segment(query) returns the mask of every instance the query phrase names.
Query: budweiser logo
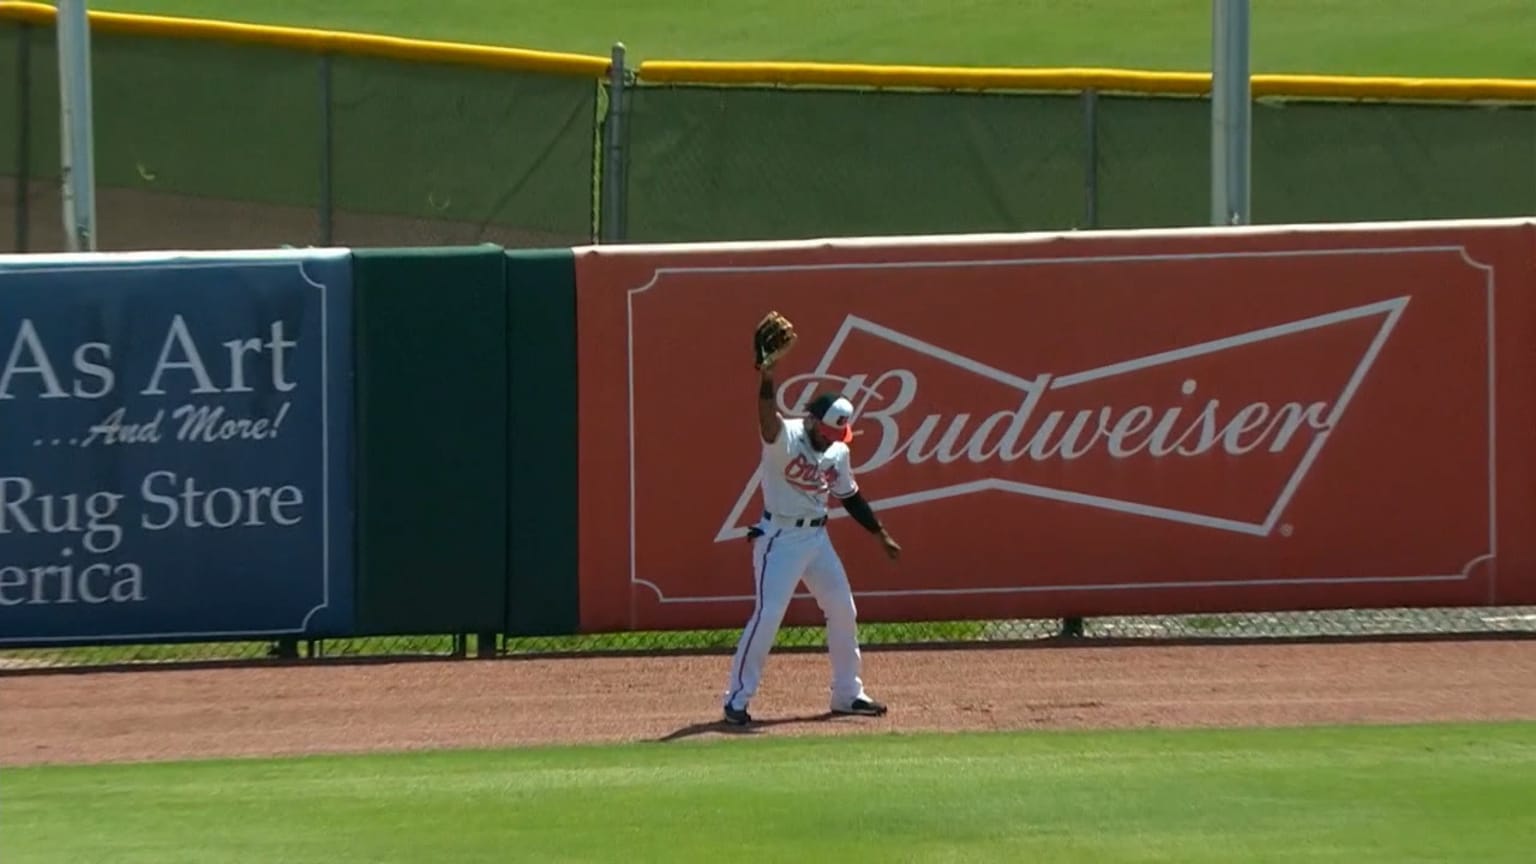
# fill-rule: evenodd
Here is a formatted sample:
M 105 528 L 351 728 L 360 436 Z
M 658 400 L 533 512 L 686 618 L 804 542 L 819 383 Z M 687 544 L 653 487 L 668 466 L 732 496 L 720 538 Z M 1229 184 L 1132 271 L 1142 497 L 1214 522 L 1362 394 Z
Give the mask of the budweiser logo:
M 820 389 L 838 389 L 856 405 L 853 470 L 874 492 L 872 503 L 882 511 L 964 495 L 1006 493 L 1256 536 L 1271 534 L 1336 428 L 1409 301 L 1399 297 L 1082 370 L 1016 374 L 856 316 L 847 317 L 813 371 L 781 382 L 780 410 L 797 416 Z M 760 478 L 751 477 L 717 535 L 717 541 L 735 538 L 757 514 L 747 512 Z

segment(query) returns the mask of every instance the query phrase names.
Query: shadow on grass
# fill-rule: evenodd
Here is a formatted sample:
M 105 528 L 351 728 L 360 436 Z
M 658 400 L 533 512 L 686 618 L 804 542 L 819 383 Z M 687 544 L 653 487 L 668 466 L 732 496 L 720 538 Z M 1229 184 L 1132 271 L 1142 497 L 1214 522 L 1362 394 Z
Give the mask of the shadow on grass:
M 756 719 L 744 726 L 738 726 L 727 723 L 722 719 L 704 723 L 697 723 L 682 727 L 662 737 L 652 739 L 653 743 L 664 743 L 711 733 L 719 733 L 733 735 L 747 735 L 758 734 L 769 728 L 783 725 L 817 723 L 827 722 L 839 716 L 830 711 L 817 714 L 764 719 Z

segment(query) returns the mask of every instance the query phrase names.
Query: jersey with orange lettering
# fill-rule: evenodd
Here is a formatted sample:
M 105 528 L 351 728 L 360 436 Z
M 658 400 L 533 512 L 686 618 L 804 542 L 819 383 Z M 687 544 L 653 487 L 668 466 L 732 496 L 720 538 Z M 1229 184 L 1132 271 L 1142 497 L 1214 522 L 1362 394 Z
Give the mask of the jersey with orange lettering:
M 851 452 L 846 440 L 834 440 L 825 450 L 818 452 L 811 444 L 805 419 L 783 419 L 781 433 L 776 440 L 763 446 L 761 465 L 761 489 L 764 509 L 774 517 L 816 519 L 827 515 L 828 494 L 844 500 L 858 492 L 858 486 L 851 469 Z

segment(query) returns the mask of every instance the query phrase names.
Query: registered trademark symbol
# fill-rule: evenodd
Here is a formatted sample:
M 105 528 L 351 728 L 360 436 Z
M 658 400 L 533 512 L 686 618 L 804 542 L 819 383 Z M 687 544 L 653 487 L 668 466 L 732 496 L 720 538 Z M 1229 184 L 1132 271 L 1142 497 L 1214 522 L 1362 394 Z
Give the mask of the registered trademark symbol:
M 1292 524 L 1287 523 L 1280 526 L 1280 533 L 1282 536 L 1291 537 L 1294 531 Z

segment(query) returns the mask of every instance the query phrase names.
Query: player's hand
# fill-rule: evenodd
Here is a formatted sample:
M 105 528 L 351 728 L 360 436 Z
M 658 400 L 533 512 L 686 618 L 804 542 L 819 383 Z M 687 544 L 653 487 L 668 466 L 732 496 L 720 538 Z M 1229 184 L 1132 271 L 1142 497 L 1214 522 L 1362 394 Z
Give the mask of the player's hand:
M 893 560 L 899 558 L 902 550 L 900 545 L 893 539 L 887 531 L 881 530 L 879 537 L 882 544 L 889 558 Z

